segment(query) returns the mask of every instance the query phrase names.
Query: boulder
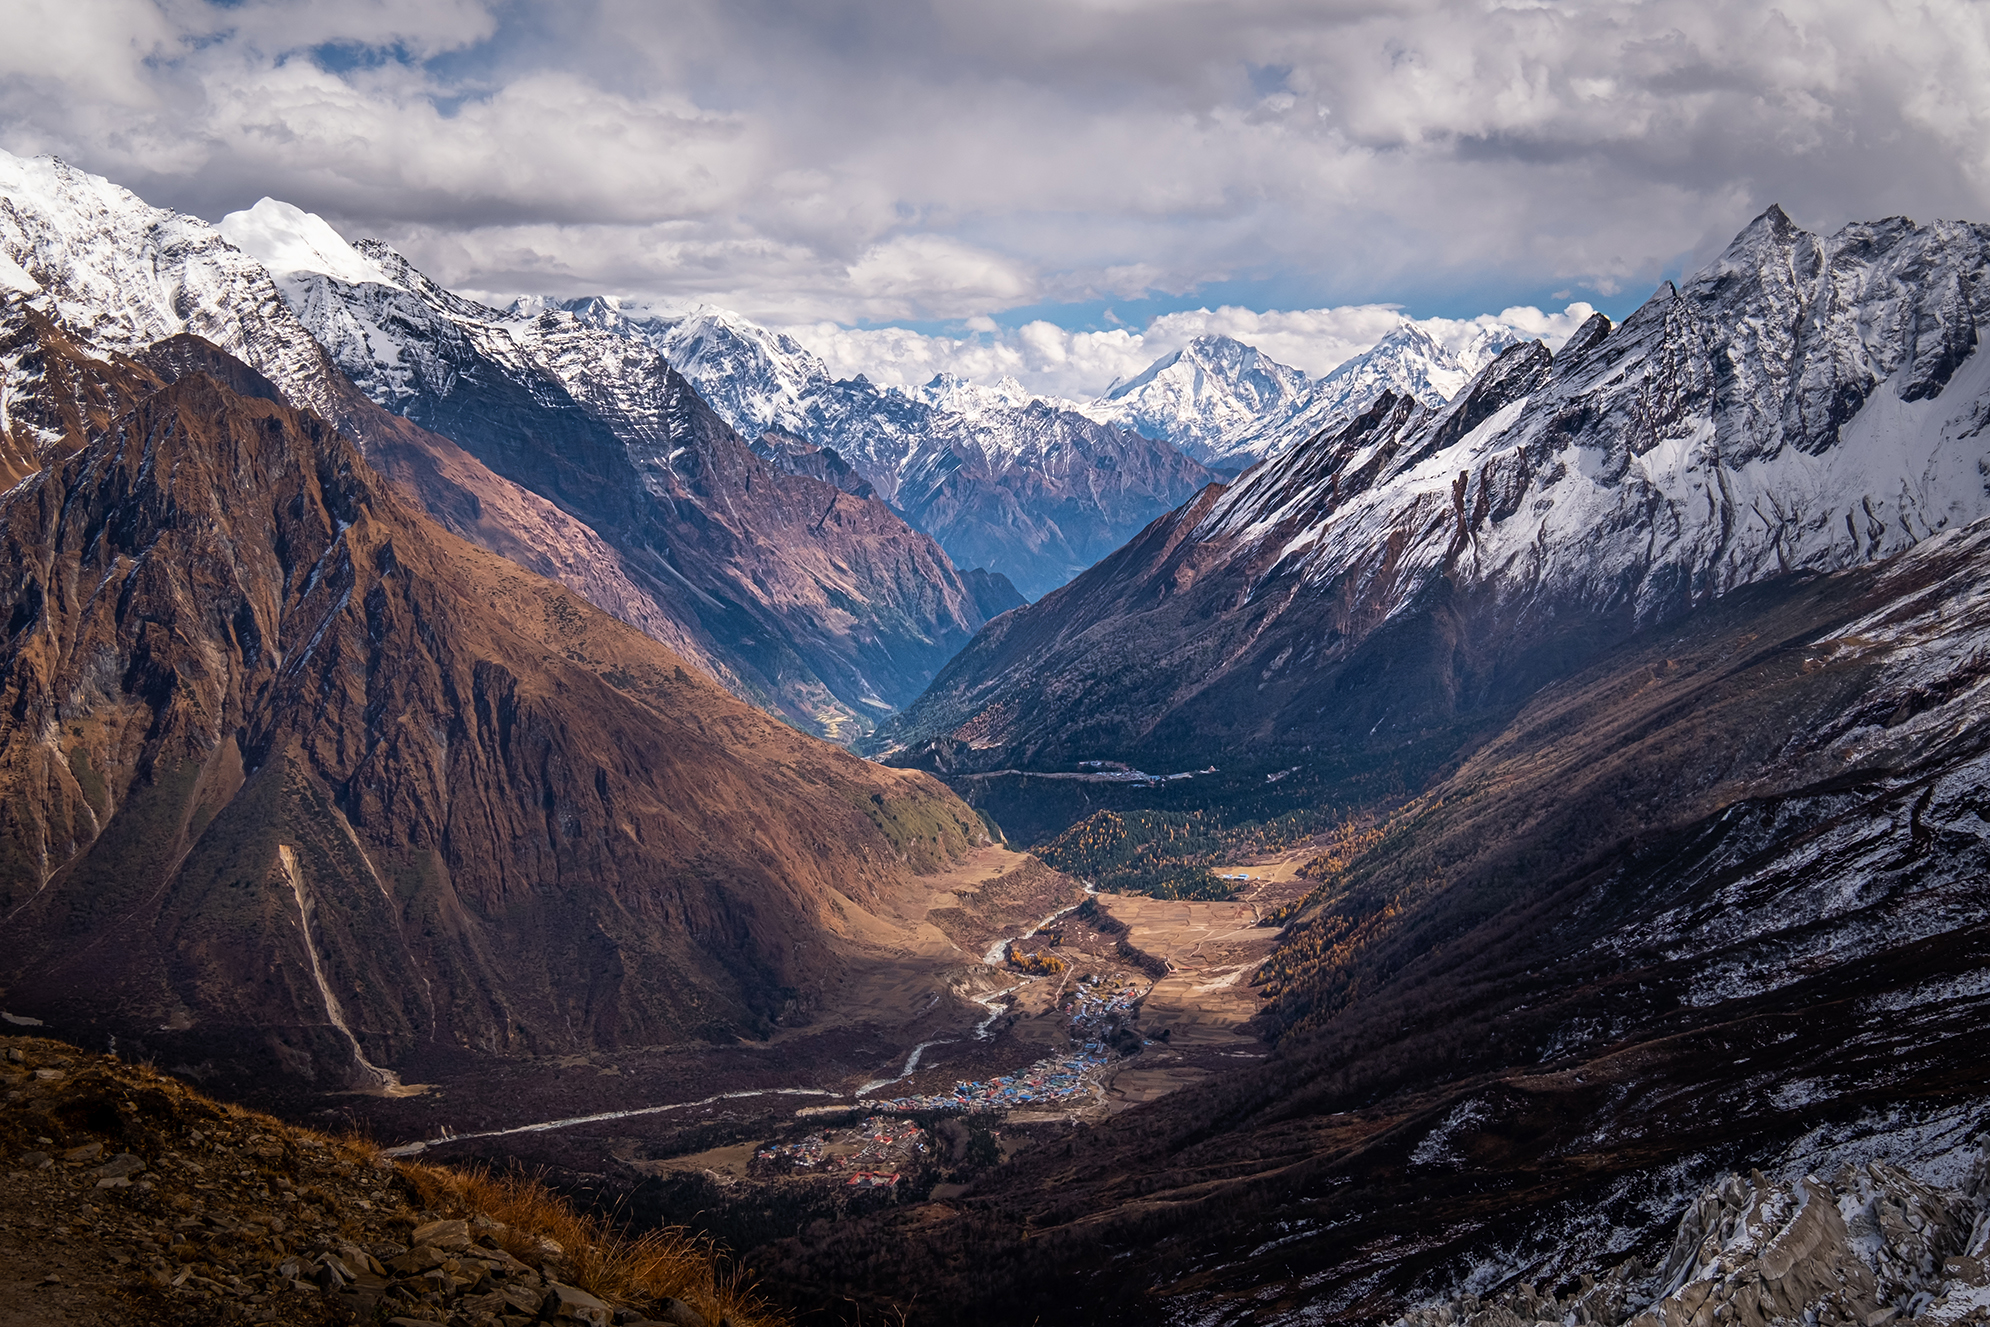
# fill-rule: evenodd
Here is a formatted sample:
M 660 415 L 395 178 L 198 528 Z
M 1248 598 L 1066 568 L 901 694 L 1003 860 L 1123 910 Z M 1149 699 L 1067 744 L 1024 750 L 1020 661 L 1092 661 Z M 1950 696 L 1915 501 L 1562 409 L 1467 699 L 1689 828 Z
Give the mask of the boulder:
M 90 1176 L 100 1181 L 116 1179 L 130 1176 L 146 1168 L 146 1163 L 135 1155 L 124 1153 L 116 1156 L 104 1164 L 88 1172 Z
M 656 1305 L 653 1312 L 654 1319 L 661 1323 L 672 1324 L 676 1327 L 709 1327 L 707 1319 L 689 1304 L 674 1298 L 666 1298 Z
M 540 1311 L 542 1317 L 556 1323 L 585 1323 L 592 1327 L 613 1327 L 615 1312 L 608 1304 L 583 1290 L 555 1281 L 548 1283 L 547 1293 Z
M 417 1276 L 426 1271 L 439 1267 L 445 1258 L 444 1252 L 432 1246 L 418 1246 L 408 1252 L 386 1260 L 386 1267 L 395 1275 L 404 1277 Z
M 445 1219 L 431 1222 L 416 1229 L 410 1239 L 417 1248 L 424 1246 L 447 1250 L 462 1250 L 470 1247 L 471 1239 L 468 1222 L 460 1219 Z

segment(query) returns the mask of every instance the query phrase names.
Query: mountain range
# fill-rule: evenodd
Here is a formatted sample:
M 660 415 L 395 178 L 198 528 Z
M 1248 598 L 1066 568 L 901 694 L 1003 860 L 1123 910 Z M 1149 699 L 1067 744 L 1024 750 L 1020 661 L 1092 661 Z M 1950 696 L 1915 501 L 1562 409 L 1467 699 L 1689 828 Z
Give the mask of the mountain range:
M 1482 330 L 1457 354 L 1410 322 L 1317 382 L 1231 338 L 1205 335 L 1089 405 L 1034 396 L 1011 378 L 986 387 L 943 374 L 915 390 L 881 388 L 862 377 L 840 379 L 795 339 L 713 306 L 664 311 L 603 296 L 519 299 L 500 311 L 452 295 L 375 241 L 350 245 L 319 218 L 267 198 L 255 208 L 223 219 L 222 233 L 269 268 L 297 315 L 374 402 L 451 436 L 471 430 L 437 404 L 445 396 L 467 401 L 460 364 L 471 354 L 489 361 L 482 377 L 505 376 L 549 406 L 543 378 L 555 379 L 627 442 L 654 431 L 638 392 L 623 385 L 640 353 L 619 341 L 652 348 L 765 460 L 781 471 L 826 481 L 859 498 L 879 497 L 915 528 L 933 536 L 955 564 L 1004 578 L 1025 598 L 1036 598 L 1068 582 L 1219 474 L 1202 461 L 1231 473 L 1342 422 L 1387 389 L 1439 406 L 1520 333 L 1500 324 Z M 1020 600 L 997 587 L 980 607 L 1004 611 Z
M 1990 226 L 1892 218 L 1813 235 L 1771 207 L 1699 273 L 1553 347 L 1493 325 L 1459 351 L 1412 323 L 1318 381 L 1223 338 L 1202 338 L 1086 405 L 943 377 L 911 391 L 834 377 L 796 341 L 714 309 L 665 314 L 598 297 L 491 307 L 447 291 L 390 249 L 269 199 L 212 227 L 53 160 L 0 160 L 0 1010 L 300 1109 L 349 1092 L 440 1148 L 462 1110 L 484 1161 L 517 1165 L 534 1138 L 565 1136 L 571 1184 L 621 1211 L 718 1230 L 789 1305 L 838 1321 L 1356 1323 L 1481 1327 L 1958 1327 L 1990 1303 L 1983 1024 L 1990 997 L 1990 383 Z M 1116 895 L 991 844 L 1002 822 L 1067 847 L 1140 831 L 1177 849 L 1215 894 Z M 1278 854 L 1282 895 L 1262 909 L 1222 862 Z
M 603 297 L 564 300 L 557 307 L 594 326 L 647 341 L 677 367 L 733 426 L 775 464 L 805 474 L 846 472 L 939 542 L 956 564 L 1004 576 L 1024 597 L 1038 597 L 1066 582 L 1216 476 L 1166 441 L 1093 419 L 1068 402 L 1034 397 L 1012 380 L 986 387 L 941 375 L 917 390 L 882 389 L 863 377 L 835 379 L 821 360 L 792 339 L 726 311 L 702 307 L 683 313 L 638 312 Z M 513 307 L 523 313 L 541 304 L 530 300 Z
M 1375 344 L 1316 379 L 1271 359 L 1259 350 L 1225 335 L 1203 335 L 1123 383 L 1115 383 L 1099 400 L 1080 408 L 1090 417 L 1170 441 L 1211 466 L 1235 473 L 1319 435 L 1336 432 L 1386 390 L 1434 408 L 1450 401 L 1502 350 L 1528 339 L 1518 329 L 1499 323 L 1479 328 L 1462 350 L 1454 352 L 1417 323 L 1405 321 Z
M 985 630 L 878 739 L 917 749 L 938 768 L 1040 767 L 1076 759 L 1185 760 L 1236 749 L 1357 759 L 1420 752 L 1441 763 L 1469 733 L 1608 646 L 1754 581 L 1863 565 L 1990 514 L 1979 436 L 1990 380 L 1978 358 L 1969 296 L 1984 258 L 1977 230 L 1878 222 L 1823 241 L 1769 212 L 1683 290 L 1666 286 L 1617 329 L 1597 314 L 1554 356 L 1536 341 L 1508 347 L 1452 402 L 1434 407 L 1388 390 L 1344 428 L 1270 459 L 1227 488 L 1210 487 L 1063 590 Z
M 343 374 L 379 406 L 456 441 L 490 470 L 572 516 L 612 549 L 621 578 L 698 647 L 702 663 L 736 693 L 815 732 L 848 741 L 911 697 L 986 617 L 944 553 L 876 500 L 769 464 L 732 431 L 659 353 L 642 341 L 606 332 L 561 309 L 516 318 L 456 296 L 430 281 L 385 245 L 349 246 L 322 220 L 266 199 L 257 209 L 223 218 L 220 234 L 264 260 L 291 316 Z

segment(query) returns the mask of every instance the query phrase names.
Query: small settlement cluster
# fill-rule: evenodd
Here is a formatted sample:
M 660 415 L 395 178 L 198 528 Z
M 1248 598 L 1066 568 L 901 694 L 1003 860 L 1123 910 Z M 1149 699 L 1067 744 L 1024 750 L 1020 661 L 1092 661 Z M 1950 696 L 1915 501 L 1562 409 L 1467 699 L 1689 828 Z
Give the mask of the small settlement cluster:
M 1043 1059 L 1016 1073 L 983 1080 L 958 1082 L 949 1090 L 932 1094 L 869 1101 L 874 1109 L 906 1113 L 931 1110 L 989 1112 L 1062 1103 L 1081 1096 L 1098 1096 L 1100 1089 L 1097 1072 L 1113 1058 L 1107 1039 L 1111 1024 L 1129 1017 L 1144 992 L 1124 979 L 1092 979 L 1079 983 L 1074 993 L 1064 998 L 1061 1009 L 1070 1016 L 1070 1034 L 1076 1047 L 1072 1052 Z
M 931 1153 L 931 1142 L 926 1132 L 912 1121 L 873 1115 L 856 1128 L 837 1134 L 812 1133 L 793 1143 L 766 1145 L 755 1152 L 753 1169 L 763 1174 L 847 1174 L 846 1185 L 855 1188 L 894 1188 L 899 1181 L 901 1169 L 917 1157 Z

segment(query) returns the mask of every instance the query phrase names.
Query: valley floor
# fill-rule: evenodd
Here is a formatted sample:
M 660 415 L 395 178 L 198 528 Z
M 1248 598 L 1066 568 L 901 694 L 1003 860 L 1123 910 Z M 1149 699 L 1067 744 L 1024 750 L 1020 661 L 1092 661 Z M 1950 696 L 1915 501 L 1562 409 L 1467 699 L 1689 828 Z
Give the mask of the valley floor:
M 1088 893 L 1082 883 L 1007 848 L 987 847 L 900 897 L 863 908 L 839 899 L 837 917 L 861 960 L 806 1026 L 778 1030 L 767 1041 L 690 1047 L 641 1047 L 511 1062 L 465 1063 L 433 1074 L 434 1090 L 417 1097 L 339 1095 L 316 1104 L 316 1113 L 344 1115 L 405 1152 L 531 1148 L 557 1141 L 559 1151 L 626 1151 L 630 1131 L 671 1134 L 725 1119 L 763 1129 L 859 1101 L 882 1107 L 992 1080 L 1083 1049 L 1083 1036 L 1107 1037 L 1122 1023 L 1129 1029 L 1086 1075 L 1085 1090 L 1054 1101 L 1037 1093 L 1022 1122 L 1070 1121 L 1120 1110 L 1264 1056 L 1247 1025 L 1259 1003 L 1248 978 L 1278 935 L 1255 919 L 1306 887 L 1303 881 L 1264 882 L 1238 901 L 1208 904 Z M 1053 956 L 1062 971 L 1034 976 L 1005 961 L 1008 943 Z M 1098 1002 L 1075 1030 L 1078 996 L 1110 988 L 1121 994 L 1110 1010 Z
M 832 904 L 855 961 L 809 1025 L 778 1030 L 765 1043 L 643 1048 L 507 1062 L 464 1062 L 423 1073 L 434 1087 L 422 1096 L 338 1095 L 307 1107 L 315 1116 L 346 1118 L 400 1154 L 548 1168 L 578 1191 L 636 1205 L 664 1220 L 716 1214 L 718 1235 L 738 1249 L 791 1232 L 736 1218 L 748 1207 L 800 1218 L 830 1217 L 884 1203 L 952 1200 L 1023 1148 L 1263 1060 L 1267 1051 L 1249 1025 L 1260 1003 L 1249 978 L 1279 933 L 1257 919 L 1309 886 L 1272 866 L 1236 901 L 1208 904 L 1100 894 L 1026 855 L 990 846 L 893 898 Z M 1049 955 L 1048 972 L 1019 971 L 1014 956 Z

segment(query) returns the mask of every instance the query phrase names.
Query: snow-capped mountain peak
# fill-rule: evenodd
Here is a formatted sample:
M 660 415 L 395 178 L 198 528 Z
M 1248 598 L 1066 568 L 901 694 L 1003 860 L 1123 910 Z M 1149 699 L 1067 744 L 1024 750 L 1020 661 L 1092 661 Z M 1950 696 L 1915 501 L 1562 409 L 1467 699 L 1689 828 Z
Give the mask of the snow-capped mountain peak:
M 558 301 L 552 306 L 571 313 L 584 324 L 647 343 L 690 380 L 725 419 L 748 438 L 771 428 L 800 433 L 803 427 L 802 400 L 830 383 L 831 376 L 823 362 L 791 337 L 758 325 L 732 311 L 705 303 L 692 306 L 647 305 L 600 295 Z
M 1304 371 L 1279 363 L 1252 346 L 1224 335 L 1200 335 L 1186 346 L 1159 359 L 1133 378 L 1114 383 L 1104 396 L 1083 409 L 1090 418 L 1174 443 L 1195 456 L 1208 458 L 1226 450 L 1225 441 L 1270 417 L 1281 417 L 1306 395 L 1311 383 Z
M 1284 413 L 1263 415 L 1251 425 L 1227 436 L 1215 460 L 1244 466 L 1291 451 L 1298 443 L 1345 426 L 1386 391 L 1434 408 L 1453 399 L 1505 350 L 1528 339 L 1518 328 L 1493 323 L 1476 332 L 1462 350 L 1454 352 L 1422 325 L 1405 320 L 1368 350 L 1349 359 L 1313 383 L 1309 392 Z
M 22 158 L 0 150 L 0 286 L 31 300 L 95 350 L 133 353 L 182 331 L 199 335 L 259 370 L 298 404 L 329 414 L 337 413 L 324 385 L 319 348 L 287 308 L 275 282 L 257 259 L 230 243 L 215 225 L 199 218 L 150 205 L 129 190 L 53 157 Z
M 353 285 L 368 284 L 399 285 L 378 263 L 360 252 L 319 216 L 282 201 L 265 196 L 250 209 L 229 213 L 217 227 L 230 243 L 256 257 L 279 282 L 303 275 L 326 275 Z
M 1005 375 L 993 384 L 978 384 L 949 372 L 941 372 L 921 386 L 907 391 L 907 395 L 936 409 L 958 415 L 972 422 L 992 411 L 1023 409 L 1040 402 L 1052 409 L 1076 409 L 1074 402 L 1037 396 L 1011 375 Z

